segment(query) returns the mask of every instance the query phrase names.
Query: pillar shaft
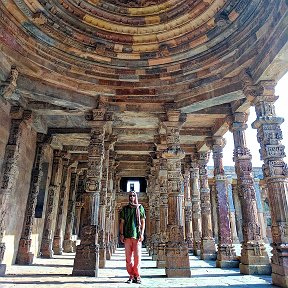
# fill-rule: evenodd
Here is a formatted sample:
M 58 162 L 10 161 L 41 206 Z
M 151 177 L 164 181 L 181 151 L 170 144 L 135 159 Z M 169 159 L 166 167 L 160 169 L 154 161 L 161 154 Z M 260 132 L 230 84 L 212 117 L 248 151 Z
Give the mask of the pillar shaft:
M 223 161 L 223 148 L 226 143 L 223 137 L 214 137 L 211 139 L 209 139 L 213 153 L 214 167 L 214 171 L 216 194 L 216 206 L 218 222 L 218 245 L 216 267 L 238 267 L 239 263 L 236 259 L 236 255 L 234 247 L 232 243 L 232 238 L 230 224 L 228 205 L 227 192 L 227 180 L 224 172 Z
M 63 163 L 62 170 L 62 175 L 60 191 L 59 196 L 57 214 L 56 219 L 56 223 L 53 241 L 53 251 L 55 255 L 62 255 L 63 251 L 63 236 L 64 230 L 63 232 L 64 210 L 64 206 L 65 202 L 67 199 L 67 187 L 68 167 L 69 163 L 70 155 L 64 152 L 62 154 L 62 165 Z
M 194 255 L 200 255 L 201 240 L 202 230 L 201 214 L 200 197 L 199 175 L 199 167 L 196 157 L 195 159 L 196 154 L 194 153 L 191 160 L 191 170 L 190 168 L 191 176 L 191 190 L 192 212 L 192 217 L 193 239 L 193 251 Z
M 247 119 L 247 115 L 243 113 L 234 113 L 234 121 L 231 128 L 233 133 L 234 143 L 234 154 L 235 170 L 237 175 L 238 187 L 238 192 L 241 204 L 242 216 L 243 238 L 241 256 L 240 272 L 246 274 L 267 274 L 271 273 L 271 270 L 267 253 L 261 235 L 257 212 L 256 196 L 254 187 L 254 183 L 252 173 L 252 163 L 251 161 L 252 157 L 248 148 L 247 149 L 244 131 L 247 127 L 245 123 Z
M 208 183 L 207 164 L 209 160 L 209 152 L 199 152 L 198 155 L 199 159 L 198 160 L 199 168 L 200 188 L 201 210 L 202 228 L 201 247 L 200 258 L 205 260 L 209 259 L 214 261 L 216 258 L 215 239 L 214 241 L 212 230 L 211 210 L 210 197 L 210 191 Z
M 55 216 L 56 205 L 59 193 L 59 189 L 60 183 L 59 179 L 60 177 L 60 169 L 62 165 L 61 151 L 57 150 L 54 150 L 52 167 L 52 171 L 50 183 L 48 188 L 48 192 L 47 196 L 46 205 L 45 217 L 43 230 L 40 250 L 40 254 L 42 258 L 52 258 L 53 254 L 52 246 L 53 236 L 52 225 L 53 227 L 53 220 Z
M 184 241 L 183 220 L 182 210 L 183 200 L 182 185 L 181 162 L 185 155 L 183 150 L 180 147 L 180 128 L 182 124 L 180 121 L 180 113 L 177 111 L 167 111 L 168 122 L 164 123 L 166 130 L 166 135 L 167 149 L 162 154 L 163 158 L 167 159 L 167 181 L 168 203 L 168 223 L 167 230 L 169 239 L 166 246 L 166 258 L 170 260 L 166 262 L 166 275 L 169 277 L 190 277 L 191 275 L 187 242 Z
M 66 220 L 66 221 L 63 246 L 63 251 L 67 253 L 72 252 L 74 252 L 74 247 L 72 237 L 72 230 L 74 221 L 75 209 L 75 202 L 76 190 L 78 182 L 79 177 L 77 171 L 72 171 L 71 174 L 70 180 L 69 195 Z
M 23 122 L 23 111 L 17 107 L 13 108 L 12 106 L 10 114 L 12 119 L 10 129 L 9 135 L 8 142 L 5 149 L 4 159 L 2 168 L 0 185 L 0 251 L 0 275 L 4 275 L 6 271 L 6 265 L 2 264 L 6 247 L 5 243 L 3 241 L 4 234 L 6 227 L 6 221 L 7 205 L 11 194 L 16 188 L 16 180 L 19 172 L 18 170 L 19 148 L 20 147 L 22 131 L 21 126 Z
M 81 230 L 81 243 L 77 246 L 72 275 L 93 276 L 98 277 L 99 263 L 98 224 L 99 226 L 99 210 L 101 187 L 101 183 L 103 167 L 104 149 L 104 136 L 105 132 L 104 123 L 105 125 L 104 117 L 105 112 L 99 109 L 94 111 L 93 112 L 92 120 L 98 120 L 91 123 L 92 128 L 91 130 L 90 143 L 88 147 L 88 167 L 85 191 L 83 198 L 83 227 Z
M 272 228 L 272 260 L 272 283 L 284 287 L 288 287 L 288 238 L 287 229 L 288 225 L 287 221 L 288 217 L 288 171 L 287 164 L 282 160 L 285 156 L 284 147 L 281 143 L 282 137 L 282 132 L 280 126 L 285 119 L 276 116 L 274 104 L 277 99 L 274 94 L 275 83 L 272 81 L 262 81 L 255 87 L 254 95 L 256 95 L 254 102 L 257 118 L 251 126 L 257 130 L 257 139 L 260 145 L 260 152 L 261 158 L 264 162 L 263 171 L 267 186 L 271 212 Z
M 32 239 L 31 238 L 33 225 L 35 214 L 35 209 L 37 202 L 37 197 L 39 193 L 39 187 L 42 175 L 43 175 L 42 171 L 43 155 L 45 144 L 43 143 L 44 135 L 38 133 L 37 138 L 37 144 L 35 153 L 35 157 L 32 171 L 31 175 L 31 179 L 30 188 L 27 200 L 26 208 L 21 236 L 19 243 L 18 250 L 15 263 L 22 265 L 28 265 L 32 264 L 34 255 L 30 250 L 31 244 Z

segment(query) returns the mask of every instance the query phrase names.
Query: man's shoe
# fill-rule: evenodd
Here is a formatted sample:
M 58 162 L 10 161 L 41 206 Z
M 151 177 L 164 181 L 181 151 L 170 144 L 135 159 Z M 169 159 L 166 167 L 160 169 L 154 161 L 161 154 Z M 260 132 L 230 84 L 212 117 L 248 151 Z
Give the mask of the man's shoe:
M 130 284 L 135 280 L 133 278 L 133 281 L 130 277 L 125 283 Z
M 141 284 L 141 278 L 140 277 L 136 277 L 133 279 L 133 283 L 140 284 Z

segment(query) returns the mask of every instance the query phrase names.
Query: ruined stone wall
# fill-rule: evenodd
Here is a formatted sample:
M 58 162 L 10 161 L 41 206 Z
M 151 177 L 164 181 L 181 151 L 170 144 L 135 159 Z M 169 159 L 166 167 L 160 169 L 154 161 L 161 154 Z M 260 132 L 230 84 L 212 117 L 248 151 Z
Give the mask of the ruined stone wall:
M 11 264 L 15 262 L 16 254 L 18 247 L 21 234 L 26 207 L 27 199 L 30 187 L 31 173 L 34 160 L 36 143 L 36 132 L 30 127 L 23 123 L 21 126 L 21 143 L 19 147 L 19 156 L 17 164 L 18 169 L 16 179 L 16 189 L 13 190 L 10 196 L 6 218 L 7 224 L 4 239 L 5 244 L 6 242 L 6 250 L 4 258 L 4 263 Z
M 10 106 L 9 104 L 5 104 L 3 100 L 0 99 L 0 144 L 0 171 L 2 171 L 2 166 L 5 152 L 5 148 L 8 140 L 10 127 L 10 118 L 9 114 L 10 110 Z

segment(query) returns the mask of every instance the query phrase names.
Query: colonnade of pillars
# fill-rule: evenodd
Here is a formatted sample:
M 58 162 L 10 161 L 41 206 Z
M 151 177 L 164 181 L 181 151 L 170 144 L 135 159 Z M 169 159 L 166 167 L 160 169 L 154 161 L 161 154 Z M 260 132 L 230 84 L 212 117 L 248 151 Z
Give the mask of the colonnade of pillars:
M 190 277 L 189 250 L 203 259 L 215 259 L 218 267 L 238 267 L 233 241 L 233 233 L 236 224 L 231 222 L 230 212 L 234 210 L 229 192 L 227 179 L 222 163 L 224 139 L 218 136 L 206 138 L 206 146 L 213 152 L 214 168 L 214 183 L 216 200 L 212 211 L 207 169 L 209 151 L 195 149 L 188 158 L 180 146 L 180 132 L 185 119 L 178 110 L 167 110 L 166 121 L 161 122 L 161 133 L 164 133 L 157 144 L 157 151 L 152 157 L 147 191 L 149 202 L 148 216 L 150 225 L 147 225 L 147 248 L 157 262 L 157 267 L 165 267 L 167 277 Z M 72 162 L 69 153 L 54 149 L 53 160 L 48 190 L 44 225 L 39 252 L 40 256 L 49 258 L 56 254 L 74 251 L 73 231 L 81 231 L 81 241 L 77 248 L 72 275 L 98 276 L 98 268 L 105 268 L 105 261 L 110 258 L 117 245 L 117 210 L 116 195 L 119 190 L 119 179 L 115 173 L 115 157 L 112 144 L 117 140 L 111 138 L 108 113 L 103 109 L 95 109 L 87 119 L 91 125 L 90 143 L 88 149 L 88 162 L 84 181 L 80 182 L 80 176 L 83 170 L 78 168 L 77 161 Z M 251 155 L 245 140 L 245 134 L 247 115 L 241 111 L 235 111 L 232 118 L 228 122 L 234 138 L 234 158 L 238 193 L 242 214 L 242 243 L 240 272 L 246 274 L 268 274 L 272 272 L 273 283 L 288 288 L 287 194 L 287 167 L 283 160 L 285 155 L 280 125 L 284 120 L 276 116 L 274 106 L 274 82 L 263 81 L 256 85 L 246 84 L 243 91 L 256 108 L 257 120 L 252 124 L 257 131 L 257 138 L 260 145 L 260 153 L 264 162 L 263 173 L 271 209 L 273 254 L 270 265 L 261 230 L 257 207 L 257 198 L 252 171 Z M 5 250 L 3 239 L 5 228 L 5 216 L 7 199 L 15 185 L 18 151 L 21 140 L 21 125 L 29 123 L 30 114 L 20 109 L 11 113 L 11 121 L 10 136 L 6 148 L 1 176 L 0 267 L 0 272 L 5 273 L 3 261 Z M 45 139 L 45 135 L 38 134 L 37 145 L 25 215 L 16 260 L 18 264 L 31 264 L 34 256 L 30 251 L 31 241 L 31 232 L 42 173 L 41 168 L 44 151 L 49 145 L 49 139 Z M 214 231 L 217 230 L 217 250 L 215 245 L 212 217 L 213 212 L 217 215 L 217 228 L 214 222 Z M 76 195 L 81 190 L 81 195 Z

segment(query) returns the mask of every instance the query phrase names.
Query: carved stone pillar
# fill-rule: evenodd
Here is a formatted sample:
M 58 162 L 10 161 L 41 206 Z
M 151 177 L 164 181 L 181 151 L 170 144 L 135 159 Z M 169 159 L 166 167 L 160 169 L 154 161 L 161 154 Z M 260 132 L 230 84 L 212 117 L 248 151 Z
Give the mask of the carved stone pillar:
M 104 147 L 105 151 L 105 153 L 104 151 L 105 156 L 103 160 L 103 167 L 101 183 L 100 203 L 99 206 L 99 231 L 98 235 L 99 251 L 99 268 L 105 268 L 106 264 L 106 251 L 107 247 L 106 238 L 106 218 L 107 196 L 108 175 L 109 169 L 109 151 L 110 143 L 106 141 L 105 142 Z
M 37 136 L 37 143 L 35 155 L 34 163 L 31 175 L 31 181 L 30 188 L 27 200 L 26 208 L 21 236 L 19 243 L 15 264 L 28 265 L 32 264 L 34 255 L 30 250 L 31 244 L 31 237 L 33 225 L 35 214 L 35 209 L 37 201 L 37 197 L 39 193 L 39 187 L 42 175 L 43 175 L 42 171 L 43 153 L 45 146 L 43 142 L 45 135 L 38 133 Z
M 185 238 L 188 245 L 188 251 L 191 252 L 193 251 L 193 240 L 192 219 L 192 208 L 191 193 L 190 188 L 191 190 L 190 179 L 190 161 L 191 160 L 186 157 L 185 159 L 186 161 L 184 165 L 184 207 L 185 234 Z
M 254 185 L 256 194 L 256 198 L 258 215 L 259 225 L 260 223 L 261 236 L 263 240 L 265 243 L 269 243 L 268 238 L 267 240 L 266 226 L 264 218 L 264 211 L 262 203 L 261 194 L 261 189 L 259 184 L 260 180 L 261 179 L 254 178 Z
M 231 231 L 230 224 L 228 206 L 226 177 L 224 172 L 223 161 L 223 148 L 226 143 L 224 138 L 220 137 L 213 137 L 212 139 L 208 139 L 209 144 L 212 149 L 213 153 L 214 167 L 214 173 L 216 193 L 217 210 L 218 226 L 218 247 L 217 254 L 216 267 L 226 268 L 227 267 L 239 267 L 239 262 L 236 258 L 235 248 L 232 243 Z
M 238 191 L 238 185 L 237 180 L 232 179 L 232 192 L 234 205 L 235 209 L 236 223 L 237 234 L 239 239 L 239 241 L 241 244 L 243 240 L 242 221 L 242 212 L 240 199 Z
M 77 235 L 77 239 L 79 239 L 81 234 L 80 228 L 81 218 L 81 211 L 83 207 L 83 195 L 85 192 L 85 186 L 84 186 L 87 176 L 87 170 L 85 170 L 80 173 L 78 180 L 77 189 L 76 187 L 75 212 L 74 223 L 73 234 Z
M 167 231 L 168 209 L 168 205 L 167 184 L 167 163 L 166 159 L 162 158 L 160 158 L 159 177 L 158 176 L 159 181 L 160 191 L 160 201 L 159 205 L 160 209 L 160 234 L 158 246 L 157 268 L 165 268 L 166 266 L 166 255 L 165 248 L 167 240 L 167 236 L 166 231 Z
M 69 253 L 74 252 L 74 247 L 72 237 L 72 229 L 74 221 L 75 207 L 75 202 L 76 190 L 78 182 L 79 176 L 75 167 L 71 172 L 70 182 L 68 203 L 66 220 L 65 231 L 63 244 L 63 248 L 64 252 Z
M 166 262 L 166 266 L 165 270 L 168 277 L 190 277 L 191 275 L 187 242 L 184 241 L 182 206 L 183 200 L 182 185 L 181 162 L 185 155 L 184 151 L 180 147 L 180 128 L 182 123 L 180 123 L 180 113 L 177 111 L 167 111 L 168 121 L 163 123 L 166 127 L 166 133 L 167 149 L 163 152 L 162 157 L 167 159 L 167 174 L 168 208 L 168 224 L 167 229 L 169 241 L 166 244 L 166 259 L 170 260 Z
M 209 160 L 210 152 L 199 152 L 198 155 L 200 186 L 201 211 L 202 227 L 201 247 L 200 258 L 204 260 L 216 260 L 216 254 L 215 241 L 213 237 L 212 230 L 211 210 L 210 197 L 210 191 L 208 183 L 208 176 L 206 167 Z
M 7 145 L 6 145 L 3 164 L 2 168 L 0 183 L 0 248 L 0 276 L 5 275 L 6 269 L 6 264 L 2 264 L 6 247 L 3 241 L 4 234 L 6 227 L 6 222 L 7 204 L 10 196 L 12 192 L 17 187 L 15 185 L 17 177 L 19 173 L 18 169 L 19 149 L 21 141 L 22 130 L 21 126 L 23 122 L 23 110 L 17 107 L 12 107 L 10 112 L 11 118 L 11 123 L 9 136 Z
M 57 199 L 59 192 L 60 181 L 59 180 L 60 173 L 60 169 L 62 165 L 61 151 L 57 150 L 54 150 L 51 179 L 49 184 L 47 198 L 46 203 L 46 207 L 44 225 L 43 229 L 41 245 L 40 250 L 40 254 L 42 258 L 53 258 L 52 241 L 53 233 L 52 228 L 53 220 L 55 212 L 56 207 L 55 203 Z
M 254 92 L 256 95 L 254 102 L 257 118 L 251 126 L 257 130 L 257 139 L 260 144 L 260 152 L 261 158 L 264 162 L 263 171 L 267 186 L 271 212 L 272 228 L 271 227 L 273 241 L 272 246 L 272 280 L 273 284 L 288 288 L 288 225 L 287 221 L 288 217 L 288 203 L 287 199 L 288 195 L 288 173 L 287 164 L 282 160 L 285 156 L 284 147 L 281 143 L 282 137 L 282 132 L 280 126 L 285 119 L 276 116 L 274 104 L 277 98 L 274 94 L 275 83 L 271 81 L 261 81 Z
M 67 184 L 68 168 L 70 156 L 71 155 L 65 152 L 62 152 L 62 177 L 60 190 L 58 204 L 57 214 L 56 219 L 56 223 L 53 241 L 53 251 L 55 255 L 62 255 L 63 251 L 63 230 L 64 208 L 64 203 L 67 198 Z
M 196 157 L 195 159 L 196 154 L 194 153 L 191 158 L 191 166 L 190 170 L 191 174 L 191 190 L 192 212 L 192 218 L 193 240 L 193 254 L 196 255 L 200 255 L 201 239 L 202 232 L 201 221 L 201 214 L 200 197 L 199 176 L 199 167 Z
M 88 148 L 88 167 L 85 191 L 86 191 L 83 195 L 83 226 L 81 230 L 81 240 L 80 245 L 77 246 L 72 274 L 80 276 L 93 276 L 98 277 L 99 263 L 99 253 L 98 234 L 99 206 L 100 201 L 101 185 L 102 173 L 103 169 L 104 147 L 105 123 L 104 119 L 105 111 L 98 109 L 93 111 L 93 115 L 88 115 L 87 119 L 97 120 L 91 123 L 92 128 L 90 142 Z
M 227 193 L 228 199 L 230 220 L 232 237 L 232 243 L 240 243 L 239 240 L 237 232 L 236 221 L 235 209 L 233 197 L 232 186 L 232 178 L 231 176 L 227 176 L 227 189 L 228 195 Z
M 212 237 L 214 238 L 215 244 L 217 244 L 219 243 L 218 222 L 217 203 L 217 192 L 215 183 L 215 179 L 213 178 L 210 184 L 208 180 L 208 184 L 209 183 L 211 206 L 211 211 L 212 229 Z
M 234 139 L 234 154 L 235 170 L 237 175 L 238 185 L 238 192 L 241 204 L 242 213 L 243 237 L 241 255 L 240 272 L 244 274 L 267 274 L 271 273 L 271 269 L 267 253 L 261 235 L 257 212 L 256 197 L 252 172 L 252 163 L 251 161 L 252 157 L 249 150 L 246 145 L 244 130 L 248 127 L 245 123 L 247 119 L 247 115 L 239 112 L 234 114 L 234 121 L 231 127 Z

